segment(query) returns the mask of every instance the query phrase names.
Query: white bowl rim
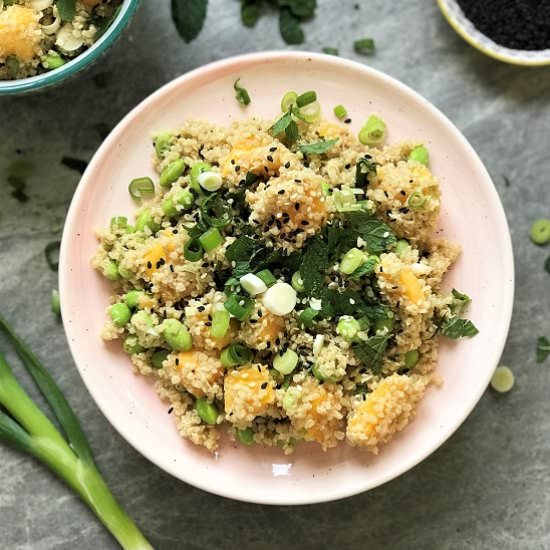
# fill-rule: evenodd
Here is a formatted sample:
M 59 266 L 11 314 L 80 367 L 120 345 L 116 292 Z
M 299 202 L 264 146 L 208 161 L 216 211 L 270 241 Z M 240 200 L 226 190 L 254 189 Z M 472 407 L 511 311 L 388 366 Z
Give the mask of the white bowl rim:
M 504 314 L 500 325 L 501 331 L 494 343 L 491 355 L 484 359 L 496 367 L 502 354 L 510 326 L 514 296 L 514 264 L 511 238 L 504 210 L 498 194 L 489 174 L 476 152 L 463 135 L 442 112 L 411 88 L 385 73 L 354 61 L 320 53 L 274 50 L 235 56 L 207 64 L 182 75 L 164 85 L 133 108 L 117 125 L 95 153 L 76 190 L 67 214 L 62 237 L 59 266 L 59 289 L 63 314 L 63 297 L 67 295 L 70 276 L 67 266 L 69 241 L 71 237 L 71 229 L 79 214 L 79 205 L 84 195 L 84 188 L 91 183 L 87 177 L 101 161 L 104 152 L 114 146 L 118 135 L 138 117 L 140 111 L 165 93 L 187 82 L 235 65 L 254 64 L 268 59 L 281 61 L 308 60 L 334 64 L 365 73 L 379 79 L 420 103 L 462 143 L 471 156 L 471 161 L 486 182 L 488 191 L 492 196 L 498 227 L 497 239 L 502 239 L 506 253 L 501 263 L 506 267 L 501 277 L 510 281 L 508 294 L 502 296 Z M 211 493 L 240 501 L 274 505 L 303 505 L 333 501 L 349 497 L 377 487 L 403 474 L 421 462 L 436 450 L 456 431 L 469 415 L 482 396 L 492 376 L 492 371 L 488 370 L 478 391 L 470 395 L 464 406 L 462 415 L 458 415 L 443 431 L 437 433 L 422 452 L 404 460 L 373 481 L 358 482 L 353 490 L 336 488 L 314 498 L 304 495 L 290 499 L 268 496 L 252 499 L 222 487 L 209 485 L 208 480 L 194 478 L 191 472 L 183 472 L 129 435 L 122 418 L 109 416 L 106 403 L 102 399 L 100 391 L 92 386 L 86 372 L 80 368 L 76 360 L 76 346 L 72 338 L 72 323 L 62 315 L 64 328 L 71 353 L 81 376 L 95 403 L 109 422 L 134 449 L 164 471 L 189 484 Z

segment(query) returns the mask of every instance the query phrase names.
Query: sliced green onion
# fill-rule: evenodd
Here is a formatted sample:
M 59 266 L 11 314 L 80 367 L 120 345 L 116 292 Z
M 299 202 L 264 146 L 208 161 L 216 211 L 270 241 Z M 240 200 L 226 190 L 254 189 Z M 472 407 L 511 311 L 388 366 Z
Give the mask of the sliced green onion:
M 418 146 L 411 151 L 409 155 L 408 160 L 416 161 L 428 167 L 429 161 L 429 153 L 426 147 L 422 146 Z
M 225 239 L 218 229 L 214 227 L 212 227 L 202 234 L 198 239 L 204 251 L 209 252 L 213 250 L 223 243 Z
M 370 55 L 374 53 L 375 49 L 375 41 L 371 38 L 366 38 L 354 41 L 354 50 L 358 53 L 364 55 Z
M 169 163 L 162 172 L 160 176 L 159 183 L 162 187 L 168 187 L 180 177 L 183 173 L 185 169 L 185 163 L 183 159 L 178 159 Z
M 195 408 L 201 420 L 207 424 L 212 425 L 216 425 L 219 414 L 215 406 L 203 398 L 196 399 Z
M 303 292 L 305 288 L 304 286 L 302 277 L 299 271 L 298 271 L 293 274 L 293 275 L 291 279 L 291 284 L 295 291 L 299 292 Z
M 6 69 L 7 67 L 9 77 L 16 80 L 20 65 L 19 60 L 16 55 L 13 54 L 6 57 L 5 61 Z
M 323 196 L 326 197 L 330 195 L 331 193 L 331 186 L 326 182 L 322 182 L 321 185 L 321 191 Z
M 375 329 L 376 333 L 387 334 L 393 331 L 395 323 L 394 317 L 388 317 L 386 318 L 377 319 L 375 323 Z
M 296 367 L 299 359 L 298 356 L 292 349 L 288 348 L 283 354 L 279 353 L 274 357 L 273 362 L 273 368 L 282 374 L 287 375 L 291 373 Z
M 230 314 L 225 308 L 221 309 L 221 308 L 215 310 L 212 315 L 212 322 L 210 330 L 212 337 L 219 339 L 223 338 L 226 334 L 230 326 Z
M 340 272 L 347 275 L 351 274 L 365 262 L 367 258 L 365 254 L 360 250 L 356 248 L 352 248 L 345 254 L 340 263 L 339 268 Z
M 138 200 L 149 197 L 153 196 L 155 192 L 155 188 L 154 183 L 151 178 L 147 177 L 139 177 L 141 178 L 136 178 L 131 181 L 128 188 L 129 192 L 133 199 Z
M 230 224 L 233 218 L 233 211 L 230 205 L 226 202 L 222 201 L 220 197 L 216 195 L 212 195 L 207 198 L 202 200 L 200 206 L 201 219 L 206 225 L 220 229 L 225 227 Z
M 401 239 L 396 242 L 395 247 L 395 252 L 398 256 L 402 254 L 404 251 L 410 248 L 410 246 L 407 240 Z
M 206 171 L 198 175 L 197 180 L 200 186 L 205 190 L 209 192 L 213 192 L 219 190 L 222 185 L 222 175 L 218 172 L 210 171 L 206 172 Z
M 173 136 L 171 133 L 166 132 L 156 135 L 153 139 L 156 153 L 159 157 L 163 155 L 170 147 Z
M 509 391 L 513 388 L 515 380 L 514 375 L 510 368 L 505 366 L 501 366 L 496 369 L 494 374 L 491 380 L 491 387 L 496 391 L 500 393 L 505 393 Z
M 248 446 L 252 445 L 254 442 L 254 433 L 251 427 L 243 429 L 236 429 L 236 437 L 241 444 Z
M 268 288 L 266 284 L 258 276 L 251 273 L 248 273 L 239 278 L 239 284 L 249 295 L 254 296 L 264 293 Z
M 314 319 L 319 315 L 319 311 L 314 309 L 310 307 L 306 307 L 300 314 L 299 317 L 299 321 L 307 328 L 312 328 Z
M 191 183 L 191 187 L 198 193 L 202 195 L 204 194 L 203 190 L 200 185 L 198 180 L 198 176 L 204 172 L 212 171 L 212 167 L 210 164 L 203 162 L 196 162 L 191 168 L 190 175 Z
M 118 216 L 111 218 L 110 224 L 110 228 L 113 230 L 122 229 L 126 229 L 127 225 L 127 218 L 123 216 Z
M 321 105 L 317 102 L 313 102 L 299 109 L 296 109 L 293 111 L 296 116 L 307 123 L 311 123 L 315 122 L 319 120 L 321 115 Z
M 371 115 L 359 133 L 358 139 L 363 145 L 372 146 L 380 145 L 384 140 L 386 136 L 386 124 L 382 119 L 374 115 Z
M 251 100 L 248 91 L 243 87 L 239 85 L 240 77 L 234 83 L 233 87 L 235 91 L 235 96 L 238 102 L 246 106 L 250 104 Z
M 51 311 L 56 315 L 60 315 L 61 311 L 60 306 L 60 302 L 59 293 L 57 289 L 53 289 L 51 293 Z
M 293 91 L 288 91 L 290 92 L 285 93 L 281 101 L 281 111 L 285 113 L 289 111 L 289 109 L 295 105 L 298 97 L 297 93 Z
M 296 97 L 296 105 L 300 108 L 304 107 L 316 101 L 317 99 L 317 95 L 315 91 L 308 91 Z
M 419 209 L 423 207 L 426 203 L 427 201 L 427 197 L 423 196 L 419 191 L 414 191 L 410 196 L 408 200 L 408 205 L 413 209 Z
M 277 282 L 277 280 L 270 270 L 269 269 L 265 269 L 255 274 L 259 278 L 264 282 L 267 287 L 271 286 Z
M 341 336 L 344 340 L 348 342 L 352 342 L 356 338 L 358 334 L 361 330 L 361 326 L 359 321 L 349 316 L 345 316 L 340 319 L 337 325 L 336 330 L 337 334 Z
M 251 350 L 243 344 L 235 343 L 224 349 L 220 356 L 220 360 L 223 366 L 230 367 L 248 364 L 253 359 L 253 354 Z
M 538 245 L 547 245 L 550 241 L 550 219 L 539 219 L 531 226 L 530 233 L 531 240 Z
M 249 297 L 235 294 L 231 294 L 224 303 L 224 307 L 228 312 L 239 320 L 243 320 L 248 317 L 251 313 L 254 307 L 254 300 Z
M 321 373 L 319 369 L 317 364 L 313 364 L 311 371 L 316 378 L 320 381 L 325 382 L 338 382 L 339 378 L 331 376 L 326 376 Z
M 184 248 L 184 257 L 191 262 L 195 262 L 201 260 L 203 256 L 204 251 L 201 243 L 198 238 L 192 238 L 185 243 Z
M 404 363 L 405 369 L 409 370 L 413 368 L 418 362 L 420 357 L 418 350 L 411 350 L 407 352 L 406 351 L 404 358 Z
M 43 67 L 49 70 L 53 70 L 63 66 L 66 62 L 60 55 L 54 52 L 55 53 L 45 55 L 42 61 Z
M 347 114 L 348 114 L 347 109 L 341 104 L 334 107 L 334 113 L 337 118 L 341 120 L 342 119 L 346 118 Z
M 153 368 L 158 369 L 162 368 L 164 362 L 168 356 L 170 352 L 169 351 L 164 349 L 161 349 L 156 351 L 152 354 L 151 361 Z

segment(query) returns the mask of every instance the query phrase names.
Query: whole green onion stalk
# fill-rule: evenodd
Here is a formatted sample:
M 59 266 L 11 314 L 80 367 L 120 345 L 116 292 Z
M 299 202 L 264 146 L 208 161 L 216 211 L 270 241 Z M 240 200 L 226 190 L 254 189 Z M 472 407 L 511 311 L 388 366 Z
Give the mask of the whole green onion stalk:
M 6 321 L 0 315 L 0 328 L 6 335 L 50 407 L 62 429 L 63 436 L 31 399 L 17 381 L 3 355 L 0 351 L 0 440 L 40 461 L 67 483 L 91 509 L 125 550 L 149 550 L 153 548 L 111 493 L 95 464 L 90 446 L 74 412 L 61 391 L 51 376 L 22 340 L 16 335 Z

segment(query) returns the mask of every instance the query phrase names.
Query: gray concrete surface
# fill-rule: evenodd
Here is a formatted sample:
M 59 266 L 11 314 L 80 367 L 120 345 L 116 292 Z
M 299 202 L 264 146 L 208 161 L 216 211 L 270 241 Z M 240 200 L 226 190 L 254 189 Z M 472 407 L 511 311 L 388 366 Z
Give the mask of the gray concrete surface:
M 50 290 L 56 286 L 56 275 L 48 270 L 43 253 L 45 244 L 59 236 L 62 222 L 79 176 L 59 163 L 62 155 L 89 159 L 101 141 L 94 126 L 99 122 L 112 126 L 133 106 L 165 82 L 199 65 L 238 53 L 283 47 L 274 16 L 264 17 L 253 31 L 240 26 L 237 0 L 212 0 L 205 30 L 197 41 L 185 46 L 173 30 L 167 1 L 144 0 L 130 30 L 92 70 L 58 88 L 36 96 L 0 98 L 0 308 L 43 358 L 78 411 L 104 474 L 113 490 L 158 549 L 313 549 L 321 548 L 462 549 L 550 549 L 550 364 L 535 365 L 535 337 L 550 333 L 550 277 L 541 267 L 550 250 L 537 249 L 527 237 L 531 221 L 550 214 L 550 156 L 549 152 L 550 68 L 533 69 L 512 67 L 488 59 L 464 44 L 444 22 L 434 1 L 412 0 L 407 2 L 363 1 L 357 11 L 353 1 L 319 1 L 318 16 L 305 26 L 307 41 L 303 48 L 318 51 L 323 46 L 339 46 L 341 54 L 372 65 L 409 84 L 444 111 L 468 137 L 490 170 L 507 212 L 516 253 L 517 291 L 513 324 L 502 362 L 514 368 L 517 380 L 515 389 L 504 397 L 488 391 L 467 421 L 443 447 L 413 470 L 379 489 L 343 501 L 314 506 L 284 508 L 244 504 L 219 498 L 178 482 L 146 461 L 122 440 L 98 411 L 84 387 L 70 357 L 61 325 L 49 311 Z M 93 516 L 66 488 L 32 460 L 0 446 L 0 548 L 8 550 L 107 549 L 118 547 Z M 38 169 L 28 182 L 29 201 L 23 205 L 11 197 L 5 176 L 6 167 L 17 158 L 31 159 Z M 352 54 L 353 38 L 375 36 L 379 51 L 370 59 Z

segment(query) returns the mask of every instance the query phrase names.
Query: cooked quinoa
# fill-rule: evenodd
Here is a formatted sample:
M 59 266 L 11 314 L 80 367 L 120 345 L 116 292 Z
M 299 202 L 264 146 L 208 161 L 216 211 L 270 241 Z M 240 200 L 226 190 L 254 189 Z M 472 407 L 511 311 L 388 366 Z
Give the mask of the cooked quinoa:
M 439 379 L 435 373 L 439 333 L 454 338 L 476 334 L 474 324 L 458 316 L 470 298 L 456 291 L 447 294 L 442 288 L 443 277 L 461 251 L 458 245 L 433 236 L 440 209 L 439 183 L 428 167 L 412 154 L 421 144 L 412 142 L 370 148 L 362 144 L 342 125 L 321 119 L 309 123 L 293 118 L 299 136 L 273 134 L 273 121 L 253 119 L 222 127 L 203 121 L 187 121 L 178 131 L 154 137 L 153 165 L 161 177 L 158 186 L 146 178 L 130 184 L 134 197 L 139 186 L 143 200 L 132 226 L 125 217 L 113 218 L 109 227 L 98 231 L 99 246 L 92 265 L 113 282 L 114 290 L 102 335 L 105 340 L 120 340 L 137 373 L 151 378 L 160 397 L 165 400 L 182 436 L 215 452 L 223 429 L 241 444 L 276 446 L 290 454 L 301 441 L 315 441 L 325 450 L 343 442 L 375 452 L 411 421 L 426 390 Z M 303 144 L 321 145 L 318 153 L 302 152 Z
M 114 18 L 123 0 L 75 0 L 64 2 L 66 12 L 58 7 L 58 0 L 0 0 L 0 80 L 19 79 L 36 75 L 57 68 L 78 55 L 93 44 L 103 33 Z

